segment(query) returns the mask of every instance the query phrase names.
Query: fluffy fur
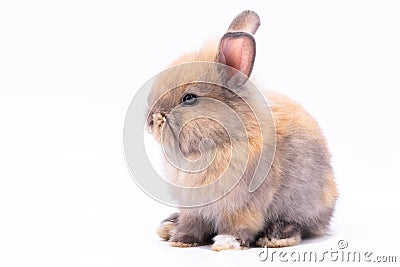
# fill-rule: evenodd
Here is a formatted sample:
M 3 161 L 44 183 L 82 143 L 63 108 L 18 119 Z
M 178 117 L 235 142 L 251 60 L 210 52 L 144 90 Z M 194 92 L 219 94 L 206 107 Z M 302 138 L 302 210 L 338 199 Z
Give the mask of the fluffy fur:
M 181 124 L 185 117 L 197 110 L 189 108 L 181 109 L 171 115 L 171 111 L 180 104 L 182 96 L 187 92 L 221 101 L 232 108 L 242 121 L 249 135 L 245 138 L 238 137 L 238 145 L 249 146 L 249 164 L 241 180 L 229 193 L 219 200 L 203 206 L 192 208 L 181 208 L 179 214 L 173 214 L 174 220 L 163 221 L 158 232 L 161 238 L 169 240 L 172 246 L 187 247 L 211 243 L 213 237 L 217 236 L 213 248 L 216 250 L 237 248 L 237 243 L 244 248 L 252 244 L 264 247 L 279 247 L 296 245 L 304 237 L 324 234 L 328 228 L 337 196 L 337 192 L 332 169 L 330 163 L 330 156 L 325 140 L 317 123 L 301 106 L 283 95 L 268 91 L 262 91 L 272 111 L 273 121 L 267 116 L 256 119 L 249 105 L 259 114 L 265 114 L 269 111 L 260 103 L 264 100 L 254 96 L 253 89 L 246 81 L 234 81 L 237 90 L 241 90 L 241 97 L 219 86 L 192 82 L 201 79 L 205 79 L 226 82 L 233 79 L 229 73 L 222 77 L 216 69 L 205 69 L 201 66 L 188 68 L 183 63 L 206 61 L 226 64 L 250 76 L 255 56 L 255 42 L 252 36 L 260 25 L 258 15 L 251 11 L 244 11 L 233 20 L 227 34 L 218 42 L 206 44 L 200 51 L 183 55 L 171 65 L 179 67 L 174 75 L 161 75 L 155 84 L 149 98 L 149 113 L 147 125 L 157 140 L 164 138 L 163 142 L 167 149 L 175 150 L 178 146 L 185 157 L 194 160 L 200 157 L 199 145 L 202 139 L 209 138 L 215 142 L 215 160 L 206 170 L 196 173 L 182 172 L 166 163 L 167 177 L 174 184 L 188 187 L 206 185 L 216 181 L 224 171 L 229 162 L 228 156 L 231 151 L 231 142 L 224 128 L 214 121 L 203 118 L 196 119 L 187 124 L 181 130 Z M 263 140 L 271 141 L 271 135 L 274 135 L 276 147 L 273 163 L 266 179 L 255 192 L 250 193 L 248 187 L 263 145 Z M 206 201 L 216 195 L 220 194 L 220 188 L 231 181 L 227 180 L 216 183 L 204 193 L 195 195 L 173 192 L 177 199 L 188 201 L 194 198 L 202 198 Z M 206 110 L 222 121 L 231 119 L 220 112 L 219 107 L 211 104 Z M 238 157 L 233 160 L 232 166 L 238 166 L 248 158 Z M 232 168 L 232 177 L 242 170 Z M 232 119 L 232 128 L 238 122 Z M 262 158 L 260 164 L 265 164 L 266 160 Z M 258 128 L 263 126 L 264 134 Z M 176 88 L 167 92 L 166 88 Z M 174 136 L 180 130 L 179 137 Z

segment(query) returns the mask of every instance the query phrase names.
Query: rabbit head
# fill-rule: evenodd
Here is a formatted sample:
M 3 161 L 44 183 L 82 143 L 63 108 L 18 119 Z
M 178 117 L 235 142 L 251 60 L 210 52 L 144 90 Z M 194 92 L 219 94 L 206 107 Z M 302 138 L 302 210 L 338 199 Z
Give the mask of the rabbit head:
M 235 18 L 224 35 L 218 42 L 206 44 L 200 51 L 184 55 L 174 62 L 171 67 L 158 76 L 148 97 L 147 127 L 157 140 L 161 143 L 169 162 L 187 171 L 184 175 L 191 175 L 190 180 L 186 177 L 180 179 L 179 184 L 187 186 L 203 185 L 211 182 L 220 177 L 222 173 L 226 171 L 228 165 L 237 162 L 251 162 L 251 157 L 259 153 L 263 144 L 260 124 L 266 123 L 265 118 L 257 116 L 257 109 L 265 110 L 265 100 L 261 94 L 256 94 L 257 88 L 248 80 L 254 64 L 256 49 L 254 35 L 260 23 L 258 15 L 251 11 L 244 11 Z M 248 152 L 234 155 L 234 150 Z M 242 165 L 238 163 L 237 172 L 241 172 Z

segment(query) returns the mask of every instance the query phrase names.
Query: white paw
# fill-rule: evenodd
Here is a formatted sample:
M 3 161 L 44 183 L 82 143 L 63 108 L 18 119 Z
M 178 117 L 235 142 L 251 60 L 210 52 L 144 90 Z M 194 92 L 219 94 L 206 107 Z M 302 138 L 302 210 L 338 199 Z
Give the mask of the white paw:
M 240 243 L 235 236 L 231 235 L 218 235 L 213 238 L 214 242 L 212 246 L 211 247 L 212 250 L 217 251 L 226 250 L 241 249 Z

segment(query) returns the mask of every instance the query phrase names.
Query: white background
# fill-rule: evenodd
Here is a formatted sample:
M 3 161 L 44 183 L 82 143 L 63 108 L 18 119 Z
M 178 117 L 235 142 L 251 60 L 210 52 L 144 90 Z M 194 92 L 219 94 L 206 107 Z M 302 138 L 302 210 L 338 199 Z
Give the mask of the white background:
M 263 86 L 283 93 L 301 103 L 321 124 L 330 146 L 340 194 L 330 237 L 307 241 L 287 251 L 314 251 L 337 250 L 337 242 L 342 239 L 349 243 L 348 251 L 370 251 L 377 255 L 397 255 L 398 262 L 399 218 L 399 143 L 400 37 L 400 3 L 396 1 L 256 1 L 189 1 L 79 1 L 0 1 L 0 266 L 141 266 L 146 262 L 155 266 L 248 266 L 269 264 L 258 260 L 259 249 L 214 253 L 207 247 L 185 249 L 173 248 L 158 239 L 154 231 L 160 221 L 174 210 L 151 199 L 139 189 L 130 176 L 123 159 L 122 132 L 125 113 L 134 93 L 145 81 L 168 65 L 170 61 L 184 52 L 197 48 L 205 41 L 222 35 L 234 16 L 246 8 L 259 12 L 262 24 L 256 35 L 258 47 L 253 77 Z

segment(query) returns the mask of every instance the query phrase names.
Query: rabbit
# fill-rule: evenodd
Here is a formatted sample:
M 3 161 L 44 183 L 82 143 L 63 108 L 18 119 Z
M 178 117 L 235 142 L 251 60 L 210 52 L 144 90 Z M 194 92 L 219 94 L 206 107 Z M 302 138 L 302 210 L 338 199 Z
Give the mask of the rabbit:
M 175 247 L 190 247 L 211 244 L 211 249 L 215 251 L 246 248 L 250 246 L 267 247 L 282 247 L 298 245 L 303 238 L 325 235 L 328 231 L 338 194 L 326 141 L 318 124 L 299 104 L 281 94 L 267 90 L 261 90 L 263 97 L 257 96 L 250 80 L 256 53 L 256 44 L 254 36 L 260 24 L 260 19 L 257 13 L 247 10 L 236 16 L 221 39 L 215 42 L 206 43 L 199 51 L 185 54 L 172 63 L 171 66 L 180 66 L 179 70 L 160 77 L 154 84 L 148 97 L 147 127 L 152 135 L 172 154 L 180 152 L 186 159 L 195 160 L 213 149 L 214 162 L 203 171 L 190 173 L 175 167 L 165 157 L 166 177 L 171 183 L 186 187 L 204 186 L 216 181 L 226 169 L 231 147 L 225 129 L 214 121 L 202 117 L 198 117 L 181 126 L 182 118 L 191 113 L 206 111 L 222 121 L 226 121 L 236 129 L 239 120 L 247 132 L 246 138 L 238 138 L 237 143 L 245 142 L 249 146 L 247 157 L 239 155 L 231 161 L 238 166 L 247 161 L 246 168 L 241 177 L 231 190 L 218 199 L 207 202 L 219 193 L 219 187 L 222 183 L 216 183 L 199 194 L 192 195 L 175 191 L 171 192 L 179 201 L 204 199 L 205 205 L 179 208 L 179 213 L 175 213 L 163 221 L 157 231 L 158 235 Z M 259 140 L 265 135 L 270 142 L 269 136 L 273 136 L 275 144 L 273 157 L 270 168 L 265 168 L 265 178 L 255 191 L 250 192 L 249 188 L 257 159 L 261 159 L 259 164 L 264 164 L 265 158 L 259 158 L 264 141 Z M 209 84 L 185 83 L 166 93 L 165 87 L 176 85 L 183 76 L 196 82 L 200 76 L 219 80 L 234 91 L 226 90 L 224 86 Z M 235 112 L 239 119 L 227 116 L 215 105 L 208 106 L 202 102 L 206 98 L 215 99 L 228 106 Z M 210 62 L 225 66 L 238 72 L 239 76 L 228 71 L 209 68 L 193 67 L 190 63 Z M 257 119 L 248 106 L 260 114 L 266 114 L 270 112 L 272 116 L 262 115 Z M 212 139 L 212 145 L 201 143 L 202 139 Z M 261 101 L 267 101 L 269 106 L 262 106 Z M 173 110 L 178 106 L 184 106 L 180 109 Z M 177 138 L 176 131 L 181 132 Z M 234 92 L 240 92 L 240 97 Z

